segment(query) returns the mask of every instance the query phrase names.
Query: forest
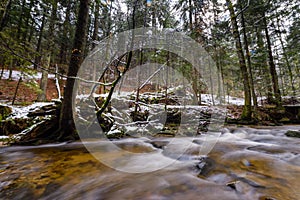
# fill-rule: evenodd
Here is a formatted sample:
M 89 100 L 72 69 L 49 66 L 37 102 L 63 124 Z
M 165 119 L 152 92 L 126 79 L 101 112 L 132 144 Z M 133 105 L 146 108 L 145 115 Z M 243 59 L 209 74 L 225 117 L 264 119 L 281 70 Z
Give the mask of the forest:
M 299 178 L 300 98 L 300 3 L 296 0 L 95 0 L 3 0 L 0 4 L 0 164 L 0 199 L 122 199 L 193 199 L 201 194 L 204 199 L 299 199 Z M 149 182 L 149 192 L 139 184 Z M 75 174 L 81 174 L 81 177 L 71 178 Z

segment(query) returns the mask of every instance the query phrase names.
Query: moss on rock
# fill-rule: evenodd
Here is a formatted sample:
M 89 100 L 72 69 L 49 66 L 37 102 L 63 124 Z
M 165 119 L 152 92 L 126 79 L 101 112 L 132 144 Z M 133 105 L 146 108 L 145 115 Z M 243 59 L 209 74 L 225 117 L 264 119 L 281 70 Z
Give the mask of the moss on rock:
M 290 130 L 288 131 L 284 134 L 288 137 L 293 137 L 300 138 L 300 131 L 296 131 Z
M 6 105 L 0 105 L 0 121 L 6 119 L 12 112 L 12 108 Z

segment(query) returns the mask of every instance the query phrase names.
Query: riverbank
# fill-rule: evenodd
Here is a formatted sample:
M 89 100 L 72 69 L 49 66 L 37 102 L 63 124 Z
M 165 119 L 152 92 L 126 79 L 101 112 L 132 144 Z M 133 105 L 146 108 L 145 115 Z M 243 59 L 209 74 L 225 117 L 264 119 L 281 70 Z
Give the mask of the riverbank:
M 300 107 L 286 107 L 284 111 L 271 107 L 259 107 L 255 116 L 252 121 L 244 121 L 239 118 L 244 107 L 236 105 L 223 106 L 219 107 L 203 106 L 189 106 L 181 108 L 180 106 L 169 106 L 166 112 L 163 106 L 157 104 L 154 111 L 148 110 L 148 114 L 144 120 L 144 112 L 139 112 L 143 121 L 134 122 L 131 118 L 123 118 L 131 112 L 128 107 L 123 110 L 114 110 L 109 113 L 111 119 L 117 119 L 117 121 L 113 120 L 107 121 L 112 124 L 104 124 L 112 128 L 103 133 L 99 128 L 98 122 L 94 120 L 95 126 L 80 122 L 77 123 L 79 129 L 84 130 L 84 137 L 97 138 L 105 136 L 111 139 L 134 137 L 158 137 L 162 136 L 175 137 L 179 135 L 184 135 L 188 136 L 205 134 L 205 132 L 209 131 L 216 126 L 220 128 L 224 126 L 233 125 L 250 125 L 275 126 L 293 124 L 300 124 L 299 118 L 300 114 Z M 20 144 L 27 145 L 48 143 L 57 142 L 56 135 L 53 135 L 58 126 L 58 121 L 60 110 L 60 101 L 55 101 L 46 103 L 37 103 L 24 107 L 14 107 L 6 105 L 0 106 L 0 112 L 1 116 L 0 129 L 1 141 L 5 144 Z M 78 106 L 76 111 L 81 114 L 77 118 L 83 115 L 88 118 L 93 118 L 94 112 L 84 113 L 85 107 Z M 93 130 L 89 127 L 96 127 Z

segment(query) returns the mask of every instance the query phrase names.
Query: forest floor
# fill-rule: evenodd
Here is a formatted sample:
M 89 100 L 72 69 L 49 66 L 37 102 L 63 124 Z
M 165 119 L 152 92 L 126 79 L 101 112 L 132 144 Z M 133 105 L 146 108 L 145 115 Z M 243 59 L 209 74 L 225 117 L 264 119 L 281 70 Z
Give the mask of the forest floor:
M 16 96 L 16 104 L 25 105 L 30 104 L 36 101 L 37 99 L 38 94 L 39 90 L 31 84 L 25 81 L 21 81 Z M 19 81 L 13 80 L 4 79 L 0 80 L 0 102 L 8 103 L 12 101 L 14 97 L 16 90 L 18 82 Z M 58 95 L 55 84 L 55 80 L 51 78 L 49 80 L 48 78 L 47 92 L 46 97 L 47 101 L 51 101 L 53 99 L 57 99 Z M 39 84 L 39 81 L 36 82 Z
M 39 91 L 38 87 L 39 83 L 39 79 L 34 79 L 36 87 L 32 85 L 33 80 L 25 80 L 21 81 L 16 95 L 15 104 L 18 105 L 23 105 L 23 106 L 32 104 L 32 103 L 36 102 Z M 3 79 L 0 80 L 0 103 L 10 104 L 13 100 L 16 90 L 18 82 L 15 77 L 13 80 Z M 227 110 L 230 117 L 235 119 L 239 118 L 242 112 L 243 108 L 243 99 L 235 97 L 230 97 L 230 103 L 227 107 Z M 58 98 L 58 94 L 55 83 L 55 79 L 51 77 L 48 80 L 46 97 L 46 101 L 50 101 Z M 300 98 L 283 98 L 283 104 L 287 105 L 300 104 Z M 266 103 L 265 106 L 260 106 L 259 113 L 263 119 L 266 111 L 262 108 L 268 106 Z M 64 84 L 60 83 L 61 91 L 63 90 L 63 85 Z M 65 80 L 60 80 L 63 81 Z
M 9 120 L 1 120 L 0 129 L 3 130 L 0 136 L 0 147 L 1 145 L 1 135 L 4 142 L 11 141 L 15 141 L 15 139 L 10 140 L 10 135 L 22 133 L 26 130 L 30 131 L 24 136 L 25 140 L 25 143 L 35 141 L 39 144 L 44 142 L 53 142 L 53 139 L 44 138 L 46 141 L 40 140 L 40 137 L 33 138 L 31 137 L 48 135 L 47 131 L 58 126 L 56 120 L 58 111 L 56 105 L 48 106 L 43 107 L 39 103 L 35 104 L 39 90 L 38 88 L 40 75 L 37 74 L 20 82 L 17 94 L 16 89 L 18 85 L 18 77 L 16 76 L 9 80 L 4 75 L 4 78 L 0 80 L 0 103 L 7 104 L 7 107 L 11 108 L 10 104 L 11 104 L 16 93 L 15 106 L 24 111 L 31 110 L 31 117 L 24 118 L 22 117 L 15 117 L 13 121 Z M 284 105 L 291 105 L 285 109 L 276 109 L 276 106 L 268 104 L 261 99 L 260 104 L 254 116 L 253 120 L 245 121 L 240 119 L 243 109 L 243 104 L 244 100 L 241 98 L 229 96 L 227 97 L 228 104 L 221 108 L 226 108 L 225 125 L 261 125 L 272 126 L 288 124 L 300 124 L 300 97 L 284 97 L 283 100 Z M 205 111 L 207 106 L 210 105 L 210 95 L 206 94 L 203 94 L 202 98 L 204 105 L 198 110 L 189 109 L 191 110 L 189 117 L 188 122 L 193 122 L 193 119 L 202 119 L 201 124 L 204 120 L 203 127 L 203 131 L 208 123 L 205 121 L 209 121 L 209 117 L 214 111 L 219 112 L 218 109 L 214 109 Z M 51 74 L 48 79 L 47 92 L 47 102 L 58 98 L 58 93 L 56 87 L 55 80 Z M 46 113 L 49 111 L 53 112 L 51 120 L 44 116 L 39 118 L 39 121 L 35 121 L 37 115 L 32 115 L 36 112 L 38 114 L 42 111 Z M 107 130 L 111 129 L 112 138 L 125 137 L 124 132 L 115 132 L 120 130 L 111 127 Z M 168 127 L 162 132 L 158 132 L 160 135 L 173 134 L 170 127 Z M 170 120 L 178 118 L 176 109 L 170 112 Z M 40 109 L 26 109 L 26 107 L 36 107 L 34 106 L 41 107 Z M 61 80 L 60 86 L 62 90 L 64 80 Z M 126 124 L 127 120 L 123 119 L 122 124 Z M 35 128 L 35 124 L 40 124 L 39 127 Z M 157 113 L 153 114 L 154 120 Z M 125 100 L 120 98 L 119 100 L 122 102 Z M 25 116 L 29 116 L 28 111 Z M 203 108 L 205 112 L 201 113 Z M 141 114 L 145 114 L 145 112 L 140 112 Z M 25 136 L 29 136 L 27 140 Z M 131 130 L 129 126 L 128 130 Z
M 13 101 L 15 94 L 16 94 L 15 104 L 22 106 L 29 105 L 36 102 L 39 91 L 39 81 L 41 76 L 40 72 L 34 75 L 26 75 L 22 80 L 16 93 L 16 89 L 18 84 L 18 78 L 23 75 L 18 71 L 13 71 L 12 80 L 8 80 L 8 71 L 5 71 L 2 75 L 4 76 L 0 80 L 0 103 L 9 104 Z M 288 122 L 289 121 L 285 119 L 291 117 L 283 115 L 276 119 L 279 113 L 272 113 L 273 106 L 268 104 L 262 100 L 258 101 L 261 105 L 258 109 L 256 115 L 256 121 L 250 122 L 248 123 L 257 123 L 266 125 L 277 124 L 283 118 Z M 229 119 L 228 123 L 240 123 L 239 119 L 243 110 L 243 106 L 244 100 L 241 98 L 228 96 L 226 102 L 228 99 L 227 112 L 227 118 Z M 54 76 L 53 74 L 50 74 L 48 79 L 46 99 L 48 101 L 58 98 L 58 93 L 56 87 Z M 284 105 L 291 105 L 300 104 L 300 97 L 286 97 L 282 99 Z M 204 103 L 209 103 L 209 98 L 207 94 L 203 94 Z M 63 84 L 64 80 L 60 80 L 61 92 L 63 89 Z M 293 112 L 293 115 L 300 115 L 300 110 L 298 114 Z M 296 121 L 299 121 L 298 116 Z

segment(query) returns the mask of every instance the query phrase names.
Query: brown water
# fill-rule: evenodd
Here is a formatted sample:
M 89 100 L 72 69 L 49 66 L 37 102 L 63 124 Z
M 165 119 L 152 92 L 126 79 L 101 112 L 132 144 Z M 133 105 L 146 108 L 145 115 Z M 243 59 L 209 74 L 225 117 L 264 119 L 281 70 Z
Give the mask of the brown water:
M 207 156 L 199 155 L 199 151 L 205 138 L 201 136 L 197 138 L 176 138 L 174 145 L 167 145 L 173 138 L 163 138 L 147 139 L 143 138 L 131 139 L 125 139 L 117 142 L 119 147 L 136 154 L 126 161 L 122 152 L 112 151 L 107 147 L 108 141 L 94 141 L 86 142 L 85 145 L 98 145 L 97 152 L 93 155 L 100 155 L 121 166 L 129 163 L 151 169 L 160 163 L 173 160 L 172 164 L 157 171 L 145 173 L 128 173 L 117 171 L 101 163 L 90 154 L 82 143 L 57 144 L 34 147 L 1 147 L 0 152 L 0 199 L 111 199 L 115 200 L 122 199 L 147 199 L 160 200 L 169 199 L 190 200 L 199 199 L 212 200 L 216 199 L 229 200 L 239 199 L 246 200 L 261 199 L 300 200 L 300 139 L 283 136 L 287 129 L 299 130 L 300 126 L 285 126 L 281 127 L 232 128 L 223 133 L 213 150 Z M 149 164 L 140 158 L 141 153 L 147 154 L 157 152 Z M 181 155 L 177 155 L 180 144 L 187 145 L 187 150 Z

